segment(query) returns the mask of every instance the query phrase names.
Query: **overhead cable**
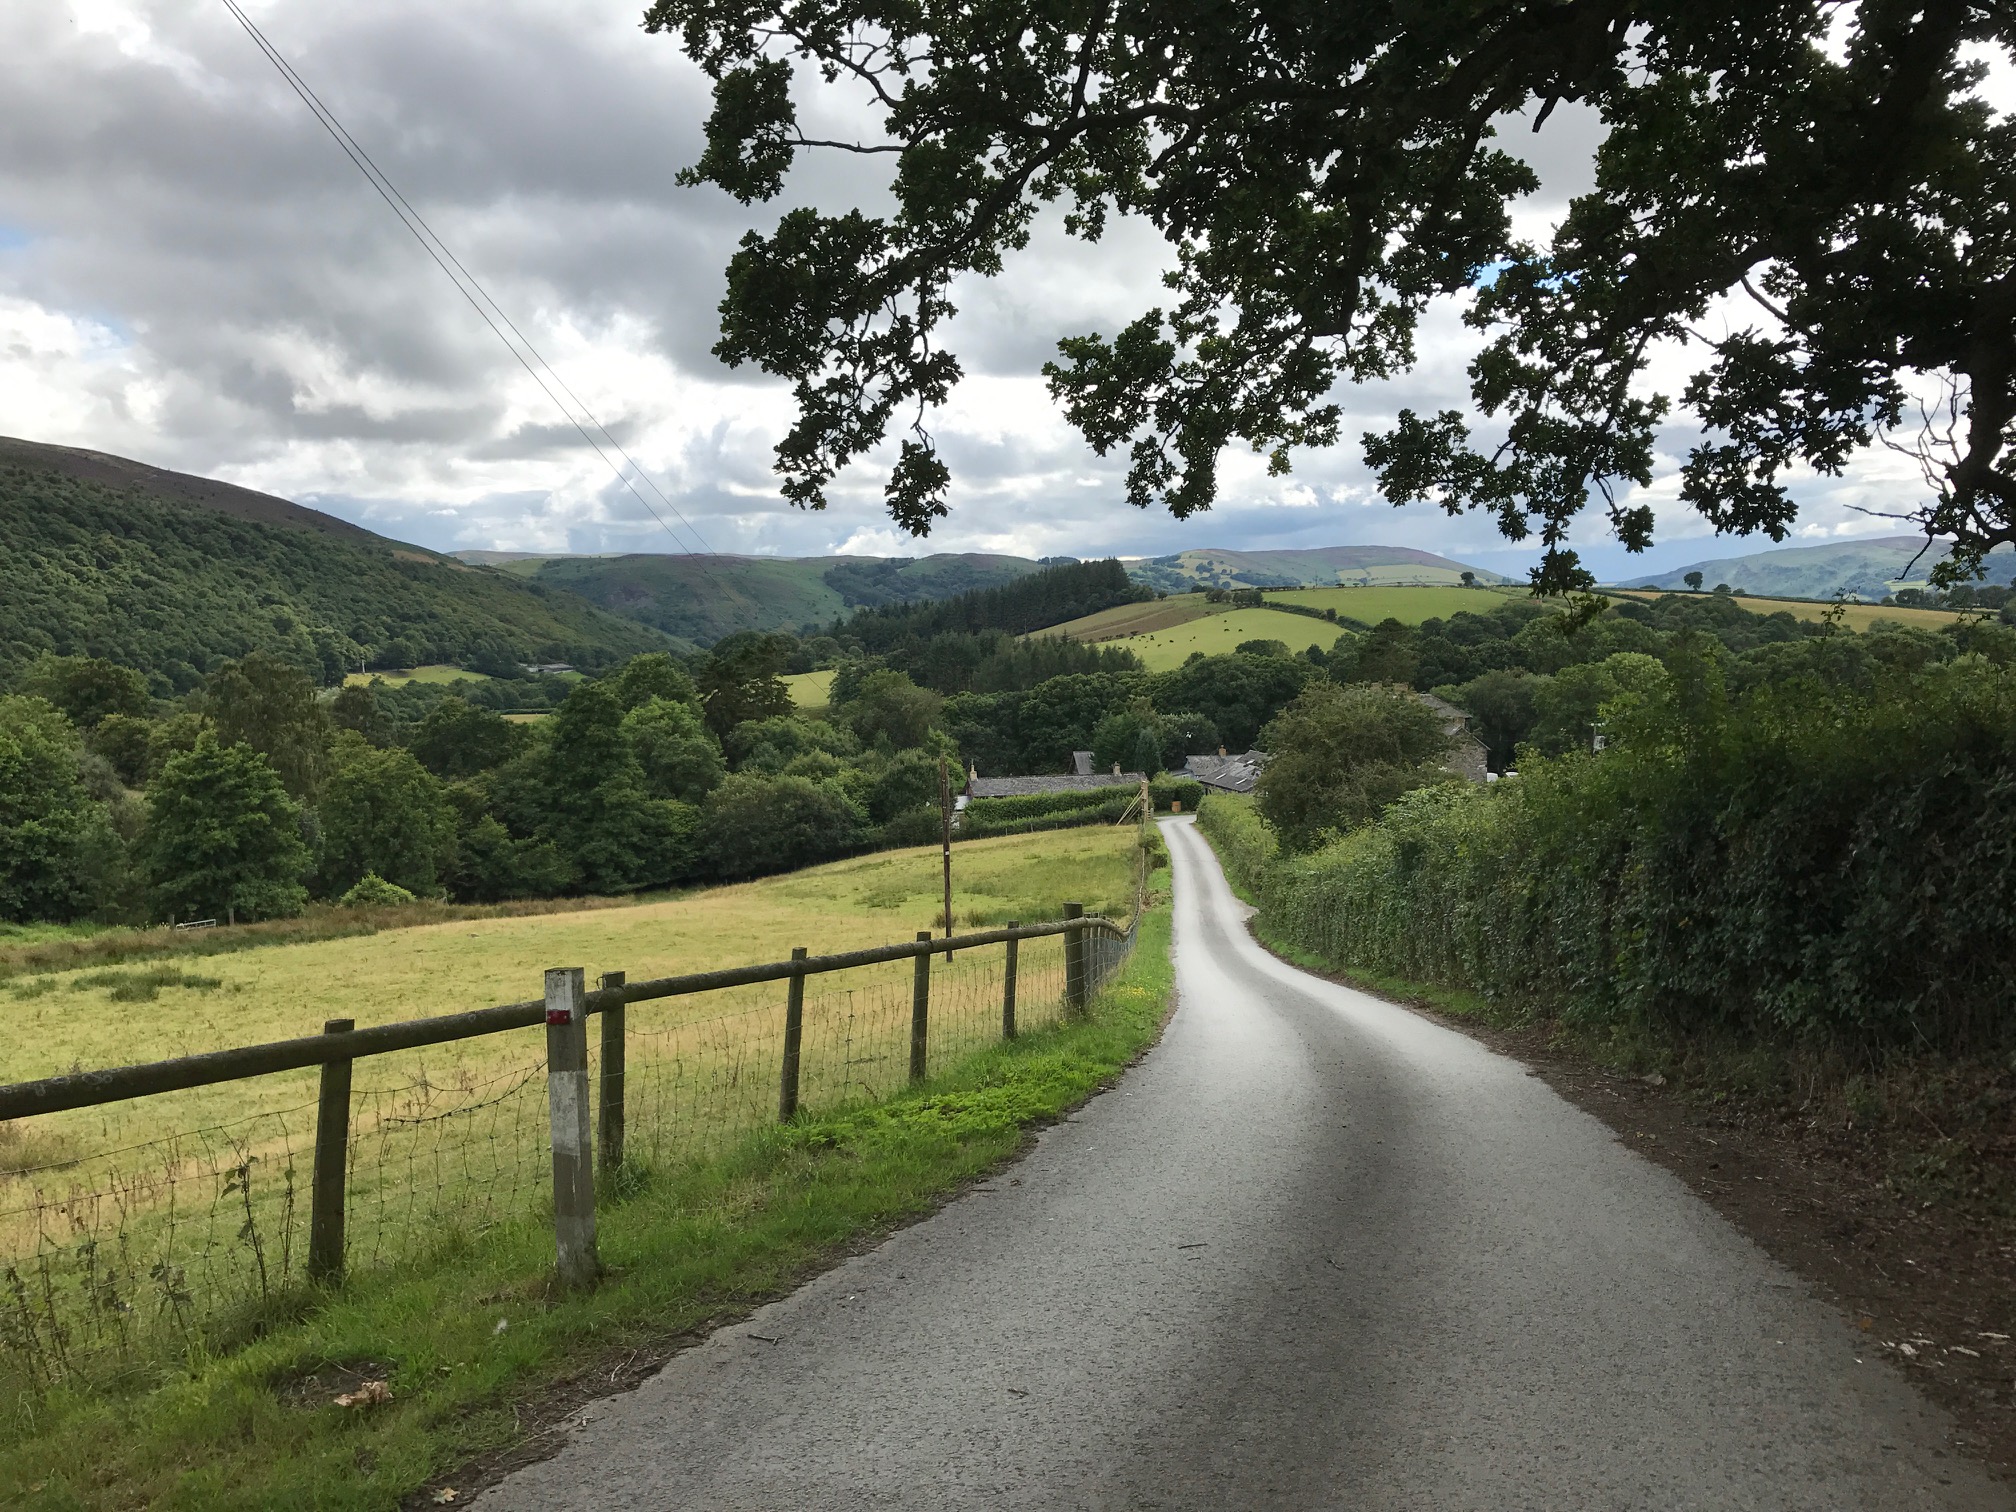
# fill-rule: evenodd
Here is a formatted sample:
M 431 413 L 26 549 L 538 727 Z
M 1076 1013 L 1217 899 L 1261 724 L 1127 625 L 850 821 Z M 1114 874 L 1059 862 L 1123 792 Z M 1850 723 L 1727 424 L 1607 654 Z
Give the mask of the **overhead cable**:
M 590 427 L 657 496 L 706 555 L 716 553 L 668 495 L 629 454 L 449 248 L 235 0 L 221 1 L 328 133 L 482 319 L 603 462 L 685 554 L 698 554 L 677 533 L 591 433 Z M 560 399 L 563 392 L 574 407 Z

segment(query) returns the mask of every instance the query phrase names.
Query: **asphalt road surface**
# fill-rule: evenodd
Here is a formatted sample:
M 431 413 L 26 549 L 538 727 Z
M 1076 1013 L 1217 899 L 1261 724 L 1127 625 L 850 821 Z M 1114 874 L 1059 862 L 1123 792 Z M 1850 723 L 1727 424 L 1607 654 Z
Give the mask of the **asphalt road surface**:
M 1661 1170 L 1512 1062 L 1400 1008 L 1297 972 L 1258 949 L 1203 839 L 1182 819 L 1164 824 L 1175 861 L 1179 1008 L 1160 1047 L 999 1178 L 680 1357 L 635 1392 L 596 1405 L 559 1455 L 515 1474 L 480 1499 L 484 1512 L 854 1509 L 1512 1509 L 1972 1509 L 2016 1507 L 2008 1491 L 1950 1448 L 1948 1422 L 1866 1349 L 1867 1340 Z

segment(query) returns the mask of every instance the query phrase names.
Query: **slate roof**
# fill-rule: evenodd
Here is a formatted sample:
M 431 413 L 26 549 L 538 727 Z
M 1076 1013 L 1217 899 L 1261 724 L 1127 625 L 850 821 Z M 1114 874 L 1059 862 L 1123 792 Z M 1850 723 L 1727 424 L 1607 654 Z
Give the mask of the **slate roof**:
M 985 778 L 974 775 L 969 777 L 967 792 L 973 798 L 991 798 L 1098 789 L 1109 787 L 1138 787 L 1143 779 L 1142 772 L 1128 773 L 1057 774 Z
M 1481 783 L 1488 780 L 1488 752 L 1483 742 L 1469 727 L 1469 714 L 1449 702 L 1427 693 L 1416 693 L 1417 698 L 1441 717 L 1444 731 L 1450 738 L 1451 746 L 1444 768 L 1473 782 Z
M 1207 787 L 1226 792 L 1252 793 L 1269 754 L 1256 750 L 1250 750 L 1242 755 L 1195 755 L 1188 757 L 1179 775 L 1190 777 Z

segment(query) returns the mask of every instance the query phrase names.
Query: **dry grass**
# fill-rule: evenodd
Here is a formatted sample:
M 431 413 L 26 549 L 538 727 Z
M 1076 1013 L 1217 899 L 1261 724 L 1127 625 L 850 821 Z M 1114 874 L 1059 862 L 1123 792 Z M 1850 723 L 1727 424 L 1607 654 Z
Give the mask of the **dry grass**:
M 331 1017 L 368 1025 L 538 998 L 547 966 L 626 971 L 632 980 L 787 958 L 795 944 L 818 954 L 911 938 L 941 912 L 938 852 L 920 847 L 633 907 L 442 922 L 354 937 L 281 943 L 203 958 L 197 971 L 176 960 L 18 977 L 0 989 L 0 1083 L 315 1033 Z M 0 1269 L 35 1278 L 35 1306 L 1 1345 L 43 1376 L 131 1353 L 146 1338 L 270 1309 L 301 1274 L 317 1072 L 303 1070 L 17 1121 L 0 1138 Z M 545 1192 L 547 1143 L 543 1028 L 364 1059 L 355 1066 L 348 1193 L 354 1266 L 412 1262 L 448 1236 L 522 1220 Z M 775 1118 L 785 990 L 762 985 L 632 1005 L 627 1022 L 630 1151 L 655 1170 L 721 1149 Z M 965 842 L 955 853 L 955 911 L 963 925 L 1056 918 L 1067 900 L 1116 918 L 1132 908 L 1136 830 L 1097 827 Z M 816 1110 L 901 1091 L 909 1069 L 911 962 L 812 978 L 806 995 L 801 1105 Z M 935 1075 L 1000 1037 L 1001 947 L 933 960 L 929 1067 Z M 1028 1028 L 1055 1021 L 1062 989 L 1062 945 L 1050 938 L 1023 946 L 1018 995 Z

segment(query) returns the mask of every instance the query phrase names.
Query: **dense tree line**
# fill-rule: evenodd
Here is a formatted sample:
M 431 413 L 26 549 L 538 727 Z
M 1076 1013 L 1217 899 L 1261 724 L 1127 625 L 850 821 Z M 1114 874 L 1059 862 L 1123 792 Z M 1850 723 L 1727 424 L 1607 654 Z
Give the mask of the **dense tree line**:
M 1275 751 L 1261 801 L 1292 848 L 1362 823 L 1411 787 L 1443 781 L 1441 724 L 1408 690 L 1437 690 L 1465 708 L 1501 766 L 1587 748 L 1598 731 L 1622 739 L 1632 709 L 1664 688 L 1675 654 L 1712 655 L 1731 696 L 1814 681 L 1870 698 L 1900 677 L 1955 663 L 2016 661 L 2016 629 L 1973 621 L 1935 632 L 1884 625 L 1861 636 L 1779 615 L 1758 617 L 1711 595 L 1621 602 L 1593 619 L 1520 601 L 1411 628 L 1390 621 L 1296 656 L 1264 638 L 1157 675 L 1092 648 L 949 632 L 872 656 L 852 637 L 743 633 L 698 656 L 646 653 L 596 676 L 549 680 L 552 713 L 535 721 L 476 701 L 488 683 L 419 690 L 357 682 L 332 691 L 285 659 L 257 652 L 223 664 L 187 695 L 164 700 L 144 673 L 105 659 L 44 657 L 0 701 L 0 915 L 10 918 L 253 918 L 294 911 L 309 901 L 428 895 L 474 901 L 651 888 L 807 864 L 882 844 L 924 843 L 938 834 L 940 766 L 992 776 L 1067 771 L 1073 751 L 1152 776 L 1219 747 Z M 822 664 L 833 672 L 829 708 L 800 710 L 783 677 Z M 991 665 L 1008 687 L 975 688 Z
M 833 627 L 834 636 L 853 640 L 870 653 L 884 652 L 904 640 L 923 640 L 953 632 L 975 635 L 992 630 L 1018 636 L 1120 605 L 1155 598 L 1155 591 L 1132 581 L 1120 561 L 1109 559 L 1103 561 L 1054 563 L 1015 582 L 938 601 L 863 610 Z

